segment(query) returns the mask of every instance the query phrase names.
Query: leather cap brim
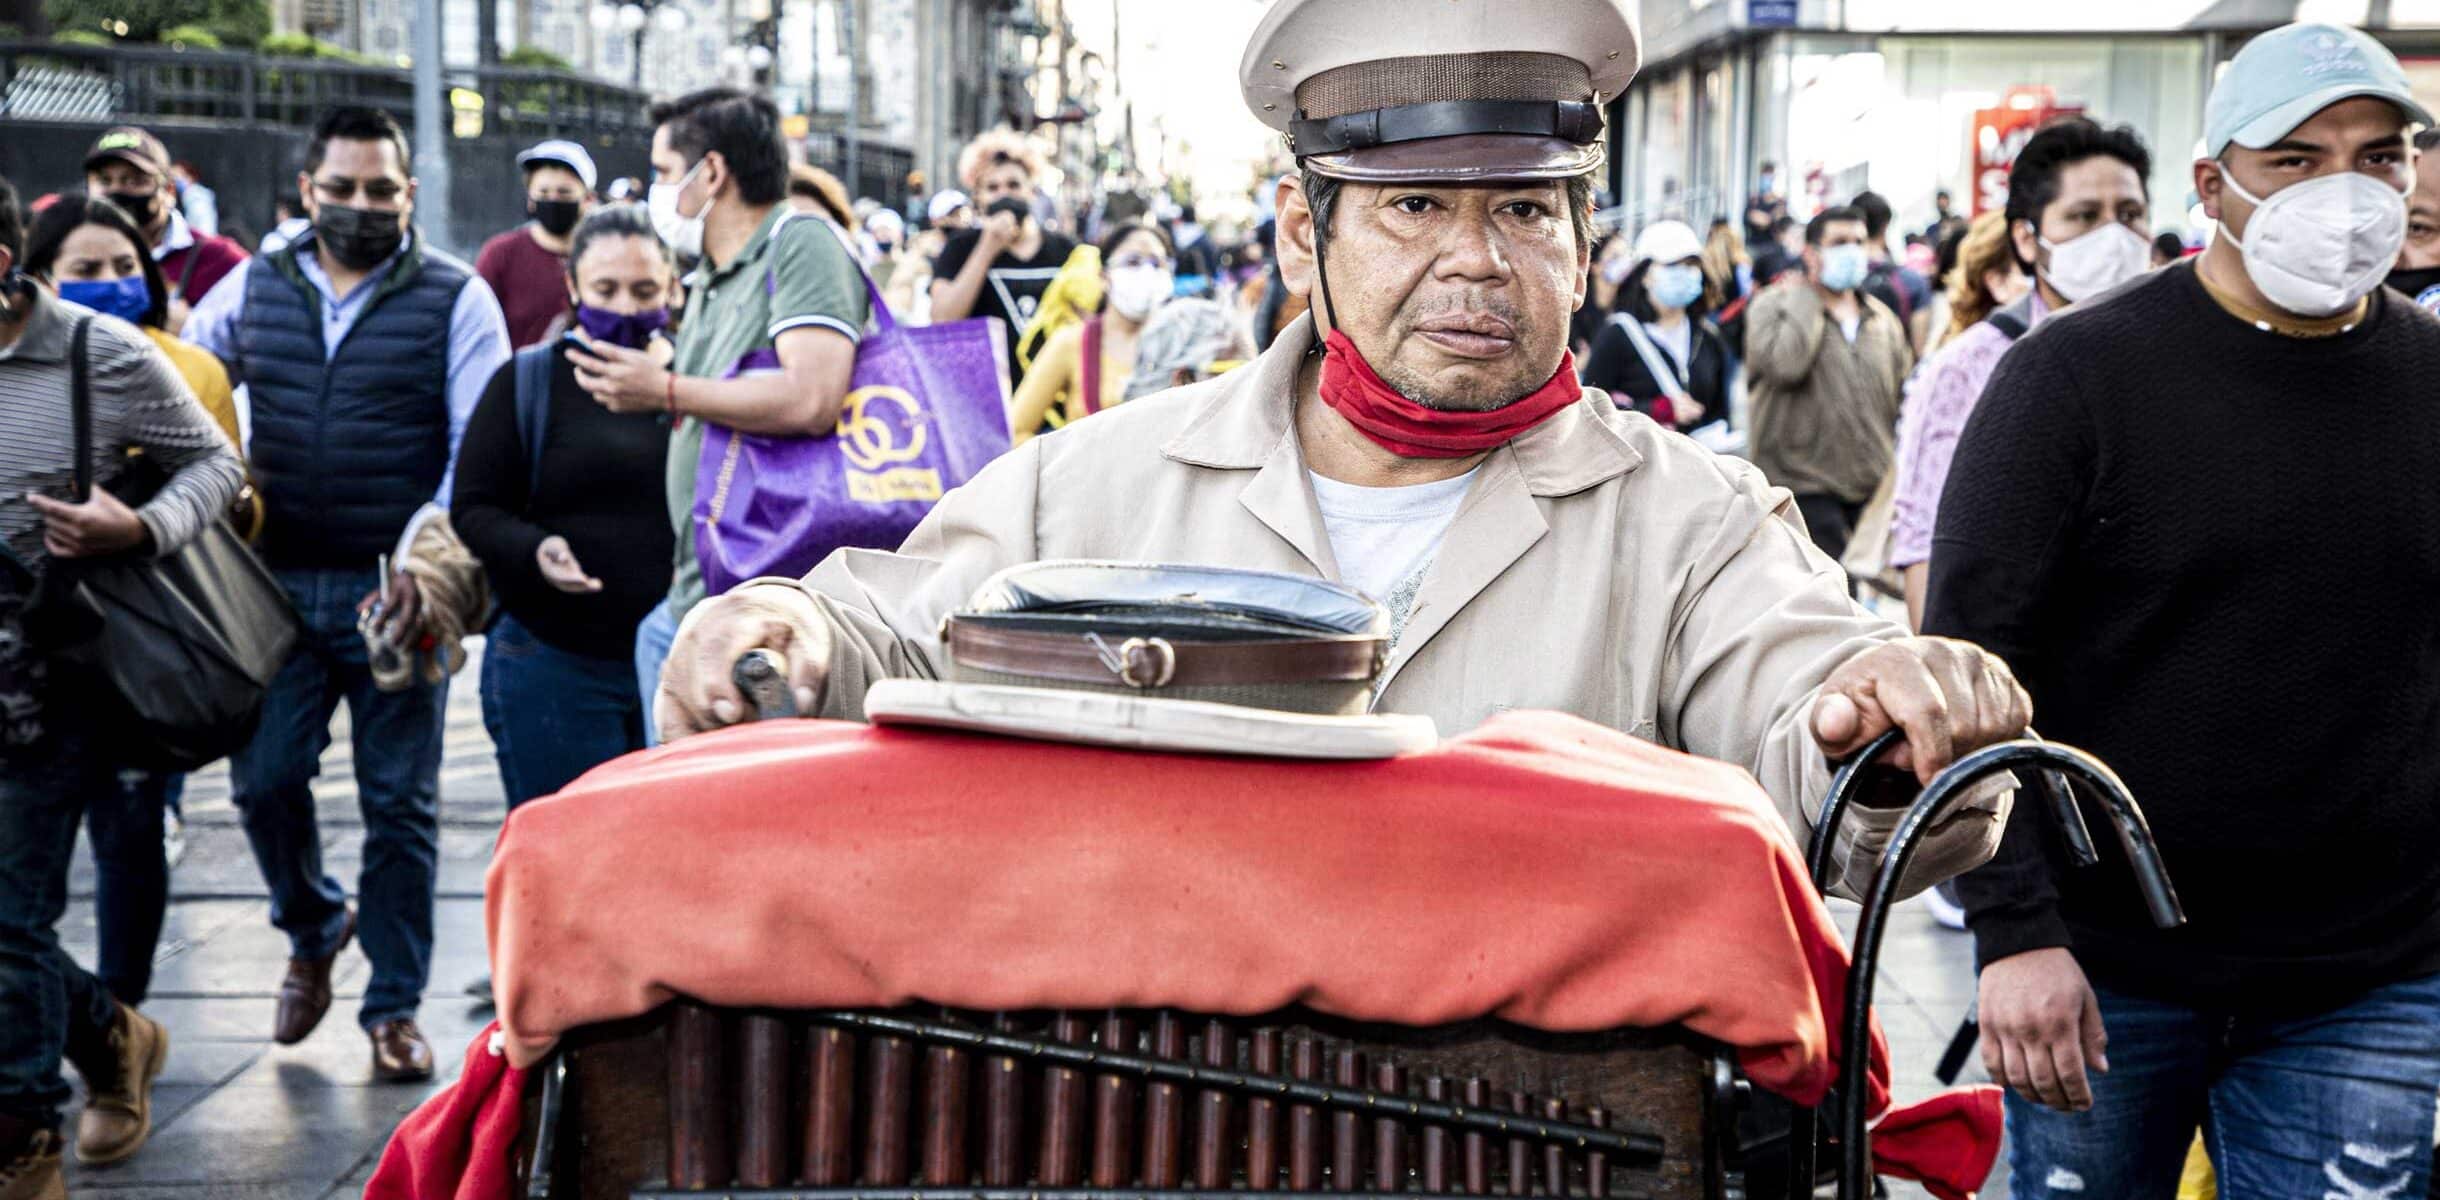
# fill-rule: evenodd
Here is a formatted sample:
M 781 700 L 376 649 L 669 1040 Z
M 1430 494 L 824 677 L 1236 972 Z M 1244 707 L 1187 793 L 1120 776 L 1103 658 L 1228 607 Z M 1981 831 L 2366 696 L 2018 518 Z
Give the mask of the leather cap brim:
M 1596 171 L 1604 160 L 1602 142 L 1579 144 L 1560 138 L 1483 133 L 1404 142 L 1300 159 L 1304 166 L 1325 177 L 1361 183 L 1412 182 L 1486 182 L 1566 179 Z

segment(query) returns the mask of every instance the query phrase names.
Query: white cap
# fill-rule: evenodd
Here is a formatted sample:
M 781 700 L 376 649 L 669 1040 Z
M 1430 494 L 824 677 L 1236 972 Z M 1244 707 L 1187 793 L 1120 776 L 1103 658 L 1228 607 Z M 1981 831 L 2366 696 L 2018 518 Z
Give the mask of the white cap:
M 1635 239 L 1633 250 L 1635 260 L 1666 264 L 1678 262 L 1691 257 L 1700 257 L 1703 247 L 1700 238 L 1688 224 L 1674 220 L 1662 220 L 1646 226 Z
M 583 147 L 575 142 L 562 139 L 553 139 L 541 142 L 520 153 L 517 160 L 520 169 L 529 168 L 538 163 L 561 165 L 573 171 L 588 192 L 596 187 L 597 173 L 593 159 Z
M 954 189 L 948 189 L 935 194 L 929 202 L 927 209 L 927 221 L 938 222 L 961 208 L 970 207 L 971 201 L 965 192 Z

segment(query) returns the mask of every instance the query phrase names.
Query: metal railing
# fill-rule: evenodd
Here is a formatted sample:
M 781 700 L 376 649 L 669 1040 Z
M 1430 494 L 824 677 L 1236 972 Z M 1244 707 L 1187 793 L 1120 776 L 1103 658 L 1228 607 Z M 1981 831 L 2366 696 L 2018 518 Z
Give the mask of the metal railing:
M 413 80 L 408 70 L 362 64 L 144 46 L 99 47 L 54 43 L 0 42 L 0 119 L 225 121 L 309 127 L 333 106 L 358 105 L 385 110 L 407 125 L 413 121 Z M 649 136 L 648 96 L 630 88 L 547 69 L 489 67 L 450 69 L 446 84 L 482 97 L 482 130 L 525 136 L 579 136 L 626 132 Z

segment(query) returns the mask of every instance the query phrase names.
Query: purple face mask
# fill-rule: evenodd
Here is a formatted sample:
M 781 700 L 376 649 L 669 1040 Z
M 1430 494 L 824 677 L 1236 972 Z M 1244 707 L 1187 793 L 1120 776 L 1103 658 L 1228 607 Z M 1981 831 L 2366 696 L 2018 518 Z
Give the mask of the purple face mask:
M 648 309 L 632 313 L 620 313 L 580 303 L 574 312 L 577 324 L 593 339 L 630 349 L 643 349 L 653 334 L 667 327 L 670 313 L 666 307 Z

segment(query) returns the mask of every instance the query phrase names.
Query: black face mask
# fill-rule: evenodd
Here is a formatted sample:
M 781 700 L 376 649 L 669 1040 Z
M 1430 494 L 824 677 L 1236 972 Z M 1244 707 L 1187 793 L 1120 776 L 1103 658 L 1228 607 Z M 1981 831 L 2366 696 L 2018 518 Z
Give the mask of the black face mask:
M 159 211 L 160 193 L 156 191 L 142 194 L 122 192 L 105 193 L 105 198 L 128 215 L 139 228 L 149 227 Z
M 1020 196 L 1005 196 L 991 202 L 985 209 L 986 214 L 993 215 L 1004 213 L 1011 213 L 1021 222 L 1031 217 L 1032 207 L 1029 201 Z
M 566 236 L 580 220 L 582 207 L 580 202 L 565 200 L 534 200 L 529 202 L 529 210 L 539 226 L 546 232 L 555 237 Z
M 2420 301 L 2425 292 L 2440 285 L 2440 267 L 2425 268 L 2403 268 L 2391 271 L 2386 280 L 2388 286 L 2403 294 L 2407 299 Z M 2435 302 L 2440 302 L 2440 297 L 2434 297 Z
M 368 270 L 385 261 L 397 252 L 404 239 L 404 232 L 399 213 L 343 206 L 325 203 L 320 206 L 312 224 L 320 247 L 344 268 L 359 271 Z

